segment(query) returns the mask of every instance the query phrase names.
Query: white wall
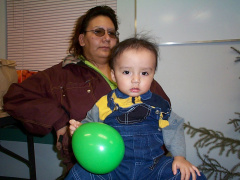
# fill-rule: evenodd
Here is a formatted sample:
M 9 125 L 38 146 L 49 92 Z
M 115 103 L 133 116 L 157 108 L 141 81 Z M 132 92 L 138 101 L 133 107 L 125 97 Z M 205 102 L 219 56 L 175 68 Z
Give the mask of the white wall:
M 173 109 L 176 113 L 185 118 L 185 122 L 189 122 L 196 128 L 204 127 L 210 129 L 223 132 L 226 137 L 231 137 L 239 140 L 239 133 L 235 132 L 233 125 L 227 125 L 229 119 L 239 118 L 233 113 L 240 112 L 240 78 L 240 63 L 235 63 L 234 61 L 237 55 L 230 47 L 233 46 L 240 49 L 240 42 L 237 43 L 202 44 L 192 45 L 160 46 L 161 52 L 161 58 L 156 76 L 156 78 L 163 87 L 171 99 Z M 192 147 L 198 138 L 192 138 L 188 135 L 185 135 L 187 144 L 187 159 L 195 165 L 199 165 L 200 162 L 196 155 L 196 149 Z M 218 156 L 219 151 L 212 151 L 215 153 L 211 153 L 211 157 L 215 158 L 220 161 L 223 166 L 229 169 L 239 162 L 239 160 L 236 155 L 232 155 L 228 158 L 224 158 L 226 155 Z M 204 148 L 202 152 L 206 153 L 207 148 Z
M 203 41 L 229 39 L 239 39 L 240 35 L 239 27 L 239 23 L 240 15 L 239 10 L 240 2 L 235 0 L 227 0 L 229 1 L 222 0 L 200 1 L 195 1 L 183 0 L 179 1 L 175 0 L 167 1 L 169 0 L 137 0 L 137 25 L 138 32 L 144 30 L 149 30 L 153 34 L 159 37 L 161 41 L 161 43 L 170 42 Z
M 159 67 L 155 77 L 162 86 L 171 99 L 173 109 L 176 113 L 185 118 L 185 122 L 189 122 L 196 128 L 204 127 L 210 129 L 223 132 L 226 137 L 231 137 L 239 140 L 239 133 L 234 131 L 233 125 L 227 125 L 229 119 L 240 118 L 233 113 L 240 112 L 240 62 L 234 62 L 236 57 L 240 55 L 229 47 L 234 47 L 239 50 L 240 48 L 240 30 L 239 12 L 240 2 L 232 0 L 226 1 L 222 0 L 202 1 L 189 1 L 185 0 L 181 1 L 175 0 L 171 1 L 163 0 L 150 0 L 146 1 L 142 0 L 137 0 L 137 32 L 149 32 L 148 34 L 156 38 L 160 45 L 160 58 Z M 224 154 L 219 156 L 219 149 L 210 153 L 210 157 L 215 158 L 225 167 L 230 169 L 240 161 L 237 155 L 230 155 L 227 159 Z M 195 165 L 199 165 L 200 161 L 196 155 L 196 149 L 192 147 L 199 137 L 193 138 L 186 134 L 187 150 L 187 159 Z M 220 40 L 219 43 L 191 43 L 188 41 L 200 41 L 204 42 L 213 40 Z M 199 151 L 204 155 L 209 148 L 204 148 Z M 236 42 L 232 41 L 226 42 L 225 39 L 236 39 Z M 175 42 L 175 45 L 167 45 L 169 42 Z
M 135 18 L 135 1 L 133 0 L 118 0 L 117 3 L 117 13 L 120 24 L 119 27 L 120 37 L 120 41 L 121 41 L 131 36 L 134 36 L 135 30 L 134 22 Z

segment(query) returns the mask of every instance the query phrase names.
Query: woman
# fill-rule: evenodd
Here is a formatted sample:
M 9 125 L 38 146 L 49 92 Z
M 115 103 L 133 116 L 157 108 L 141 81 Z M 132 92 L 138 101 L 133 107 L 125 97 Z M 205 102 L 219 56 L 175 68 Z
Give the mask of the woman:
M 66 134 L 68 122 L 71 118 L 79 121 L 83 120 L 88 112 L 100 97 L 108 93 L 113 89 L 116 88 L 116 84 L 111 80 L 110 72 L 110 68 L 108 64 L 108 57 L 112 48 L 118 43 L 118 23 L 116 14 L 112 9 L 106 6 L 98 6 L 89 10 L 82 16 L 78 19 L 69 50 L 70 55 L 65 58 L 64 61 L 29 78 L 20 84 L 12 84 L 4 98 L 4 109 L 13 117 L 21 121 L 27 130 L 33 134 L 46 135 L 54 129 L 57 135 L 57 147 L 61 152 L 68 170 L 74 165 L 75 159 L 72 153 L 68 132 Z M 167 96 L 157 82 L 153 80 L 151 91 L 160 95 L 164 98 L 169 101 Z

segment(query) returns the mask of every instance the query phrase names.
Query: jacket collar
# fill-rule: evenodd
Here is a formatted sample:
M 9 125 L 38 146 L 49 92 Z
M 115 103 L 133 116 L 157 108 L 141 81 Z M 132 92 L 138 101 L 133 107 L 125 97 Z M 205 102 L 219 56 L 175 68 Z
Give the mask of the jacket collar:
M 62 67 L 64 67 L 69 64 L 76 64 L 84 60 L 85 60 L 83 56 L 77 57 L 75 57 L 71 54 L 68 55 L 64 58 L 62 63 Z

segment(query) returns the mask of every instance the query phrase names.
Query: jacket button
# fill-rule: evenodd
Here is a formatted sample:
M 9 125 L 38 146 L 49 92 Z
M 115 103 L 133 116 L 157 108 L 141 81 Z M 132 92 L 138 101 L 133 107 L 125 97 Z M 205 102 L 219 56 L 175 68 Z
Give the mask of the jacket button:
M 161 111 L 157 110 L 156 109 L 155 114 L 160 114 L 160 112 Z
M 92 90 L 87 90 L 87 93 L 90 93 L 91 91 Z

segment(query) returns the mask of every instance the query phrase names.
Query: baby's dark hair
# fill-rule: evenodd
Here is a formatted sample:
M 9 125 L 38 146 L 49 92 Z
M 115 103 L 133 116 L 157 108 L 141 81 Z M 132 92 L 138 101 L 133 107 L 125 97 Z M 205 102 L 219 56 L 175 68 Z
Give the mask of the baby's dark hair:
M 159 52 L 157 44 L 146 39 L 148 38 L 144 37 L 140 37 L 142 38 L 135 37 L 131 37 L 133 38 L 129 38 L 125 40 L 124 40 L 115 46 L 112 50 L 109 58 L 109 64 L 111 69 L 114 69 L 114 67 L 116 60 L 125 50 L 132 49 L 138 50 L 141 49 L 146 49 L 150 51 L 155 54 L 156 59 L 156 63 L 155 70 L 157 69 L 158 61 L 158 54 Z

